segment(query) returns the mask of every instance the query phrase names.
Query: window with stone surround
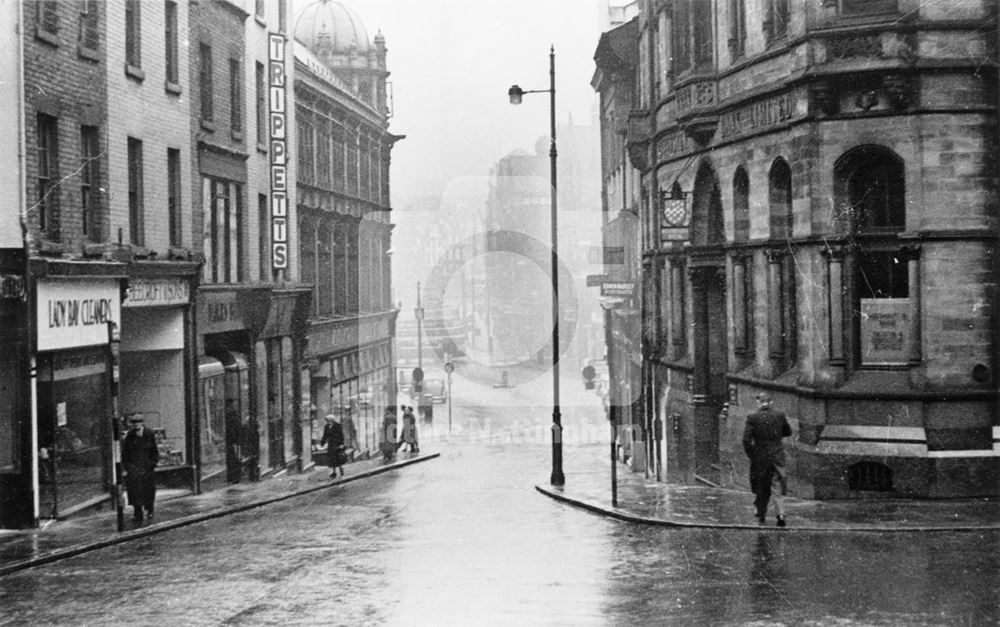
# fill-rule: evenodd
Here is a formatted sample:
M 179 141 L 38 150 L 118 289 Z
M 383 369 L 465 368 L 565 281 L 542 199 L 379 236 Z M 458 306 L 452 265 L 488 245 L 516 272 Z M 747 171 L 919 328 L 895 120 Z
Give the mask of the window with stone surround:
M 54 241 L 59 241 L 58 217 L 59 211 L 59 157 L 58 134 L 58 118 L 38 112 L 36 119 L 36 142 L 37 170 L 36 189 L 37 195 L 35 207 L 37 211 L 39 228 L 44 238 Z
M 55 0 L 37 0 L 33 3 L 37 22 L 36 27 L 36 36 L 41 39 L 55 45 L 59 45 L 59 3 Z
M 166 75 L 165 79 L 168 84 L 179 85 L 179 69 L 178 52 L 179 48 L 178 39 L 178 24 L 177 3 L 172 0 L 165 1 L 165 71 Z
M 769 44 L 781 38 L 786 37 L 790 16 L 789 9 L 789 0 L 765 0 L 765 16 L 763 24 L 763 28 L 766 42 Z
M 672 25 L 671 32 L 673 43 L 672 48 L 674 55 L 673 71 L 675 75 L 694 70 L 707 70 L 712 68 L 714 57 L 713 17 L 712 3 L 701 0 L 678 0 L 673 3 Z
M 769 173 L 769 234 L 771 240 L 788 240 L 792 235 L 792 179 L 791 170 L 787 162 L 782 158 L 778 158 L 773 163 Z
M 132 137 L 127 138 L 128 194 L 129 226 L 130 243 L 137 246 L 144 246 L 144 187 L 143 141 Z
M 182 220 L 181 177 L 181 154 L 179 149 L 167 148 L 167 185 L 169 245 L 175 247 L 183 246 Z
M 786 161 L 779 157 L 772 164 L 768 175 L 769 229 L 770 249 L 766 251 L 767 258 L 768 320 L 768 339 L 769 355 L 775 365 L 777 373 L 795 366 L 797 355 L 798 328 L 796 313 L 797 308 L 796 289 L 798 275 L 795 265 L 795 251 L 791 244 L 792 232 L 792 176 L 791 169 Z
M 203 269 L 203 283 L 235 283 L 243 280 L 244 214 L 243 207 L 243 189 L 241 183 L 208 177 L 202 177 L 202 200 L 204 211 L 204 252 L 206 259 Z
M 230 116 L 230 128 L 233 139 L 238 141 L 242 141 L 243 121 L 243 85 L 242 66 L 240 60 L 235 58 L 229 58 Z
M 211 124 L 214 120 L 213 66 L 212 49 L 211 45 L 202 42 L 199 46 L 199 87 L 200 117 L 203 124 L 207 123 Z
M 78 39 L 78 49 L 83 56 L 93 59 L 94 55 L 98 55 L 99 41 L 99 26 L 98 17 L 99 5 L 96 0 L 81 0 L 79 3 L 80 15 Z
M 81 165 L 80 169 L 81 181 L 81 210 L 82 232 L 85 238 L 90 241 L 103 241 L 100 219 L 101 215 L 101 180 L 99 128 L 92 126 L 82 126 L 80 135 L 81 143 Z
M 746 0 L 729 0 L 729 38 L 728 42 L 732 60 L 738 59 L 744 55 L 745 51 L 746 29 Z
M 831 275 L 837 270 L 847 296 L 841 316 L 845 336 L 842 358 L 849 367 L 905 365 L 919 358 L 919 316 L 917 300 L 911 297 L 911 284 L 919 269 L 917 251 L 900 240 L 898 235 L 905 230 L 906 211 L 904 162 L 893 152 L 881 146 L 864 145 L 848 151 L 835 164 L 835 194 L 838 224 L 847 239 L 846 246 L 830 255 Z
M 140 6 L 139 0 L 125 0 L 125 42 L 126 64 L 134 68 L 141 68 L 141 29 Z
M 257 62 L 255 65 L 255 98 L 256 120 L 256 139 L 258 147 L 262 146 L 266 148 L 267 144 L 268 119 L 267 112 L 267 91 L 265 79 L 265 69 L 263 63 Z

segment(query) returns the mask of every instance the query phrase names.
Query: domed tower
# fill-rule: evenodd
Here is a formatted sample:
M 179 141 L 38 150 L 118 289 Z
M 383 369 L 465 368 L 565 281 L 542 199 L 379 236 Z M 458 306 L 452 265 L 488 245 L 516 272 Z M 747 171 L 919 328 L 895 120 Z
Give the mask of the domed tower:
M 386 81 L 389 74 L 386 70 L 386 52 L 385 39 L 379 31 L 373 43 L 369 38 L 365 26 L 353 10 L 338 0 L 299 0 L 293 20 L 293 38 L 308 49 L 335 75 L 346 83 L 360 99 L 371 105 L 384 115 L 388 114 L 386 95 Z

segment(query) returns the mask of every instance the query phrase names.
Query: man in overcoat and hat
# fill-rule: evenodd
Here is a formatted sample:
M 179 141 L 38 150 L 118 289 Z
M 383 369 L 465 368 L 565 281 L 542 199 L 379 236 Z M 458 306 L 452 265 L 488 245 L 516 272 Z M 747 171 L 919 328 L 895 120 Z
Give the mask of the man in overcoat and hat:
M 134 414 L 129 418 L 130 428 L 122 443 L 122 460 L 129 503 L 132 505 L 134 513 L 133 519 L 137 522 L 142 522 L 145 514 L 151 519 L 154 513 L 155 489 L 155 469 L 159 460 L 159 453 L 154 433 L 144 425 L 144 420 L 142 414 Z
M 787 495 L 787 483 L 785 467 L 786 462 L 782 439 L 792 435 L 791 428 L 784 413 L 772 409 L 773 400 L 768 392 L 762 392 L 756 396 L 759 409 L 747 417 L 742 440 L 745 451 L 750 461 L 750 484 L 755 496 L 756 517 L 762 525 L 765 521 L 768 505 L 772 495 L 772 485 L 776 483 L 780 493 L 774 495 L 774 501 L 777 526 L 782 527 L 786 525 L 783 506 L 781 497 Z

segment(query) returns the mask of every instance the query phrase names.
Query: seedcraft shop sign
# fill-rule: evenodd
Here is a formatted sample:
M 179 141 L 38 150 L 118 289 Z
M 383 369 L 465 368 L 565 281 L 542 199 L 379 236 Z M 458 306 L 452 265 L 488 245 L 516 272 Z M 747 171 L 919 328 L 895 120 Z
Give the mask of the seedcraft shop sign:
M 121 322 L 121 310 L 119 284 L 117 280 L 86 281 L 46 281 L 38 281 L 38 302 L 36 319 L 38 351 L 55 350 L 103 344 L 108 342 L 108 322 Z

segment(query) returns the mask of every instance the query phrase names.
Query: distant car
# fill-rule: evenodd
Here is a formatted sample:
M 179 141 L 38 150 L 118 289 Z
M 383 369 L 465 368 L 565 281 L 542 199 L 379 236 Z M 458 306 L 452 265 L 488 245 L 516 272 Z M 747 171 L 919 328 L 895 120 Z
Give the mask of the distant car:
M 422 390 L 419 394 L 414 396 L 415 401 L 422 405 L 433 404 L 442 404 L 447 402 L 447 394 L 445 382 L 440 379 L 425 379 L 422 383 Z

